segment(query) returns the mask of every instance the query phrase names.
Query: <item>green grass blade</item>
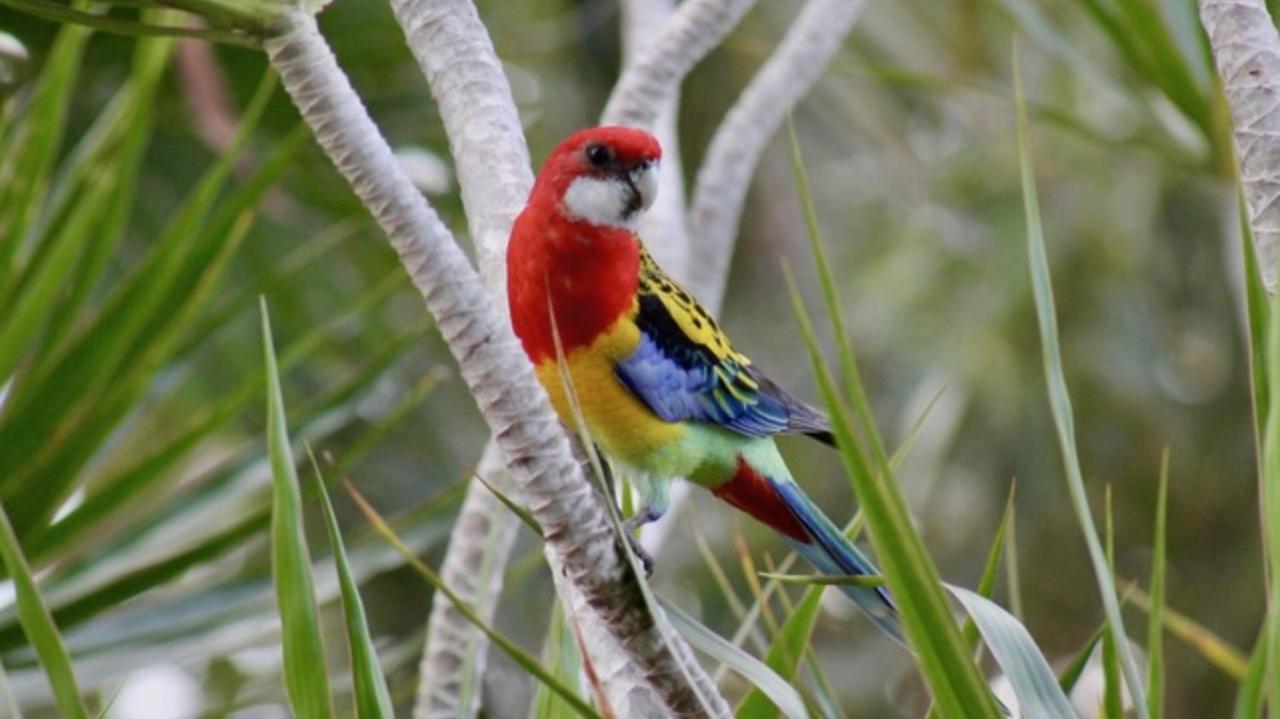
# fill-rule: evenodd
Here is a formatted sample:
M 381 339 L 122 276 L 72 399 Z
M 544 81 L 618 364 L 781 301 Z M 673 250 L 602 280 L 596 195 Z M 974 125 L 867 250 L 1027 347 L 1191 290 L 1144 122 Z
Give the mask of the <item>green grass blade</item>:
M 1269 581 L 1267 621 L 1267 663 L 1271 670 L 1266 672 L 1267 692 L 1275 704 L 1280 704 L 1280 648 L 1280 396 L 1276 395 L 1280 387 L 1280 310 L 1274 300 L 1271 306 L 1267 339 L 1267 352 L 1265 368 L 1271 393 L 1263 432 L 1262 515 L 1265 555 L 1267 559 L 1267 576 Z
M 267 434 L 272 477 L 272 567 L 282 627 L 284 670 L 289 699 L 295 716 L 322 719 L 334 716 L 310 562 L 302 524 L 302 506 L 288 430 L 265 298 L 262 303 L 262 327 L 267 383 Z
M 583 669 L 577 642 L 565 619 L 562 606 L 558 601 L 554 604 L 542 656 L 544 666 L 567 687 L 579 684 Z M 568 719 L 578 716 L 576 712 L 555 693 L 544 684 L 539 684 L 535 694 L 532 713 L 533 719 Z
M 312 454 L 308 452 L 315 474 L 317 490 L 320 497 L 338 576 L 350 656 L 357 719 L 395 719 L 389 692 L 369 630 L 359 589 L 351 570 L 341 534 L 319 465 Z
M 1161 613 L 1163 629 L 1186 644 L 1210 664 L 1234 680 L 1243 680 L 1249 670 L 1250 658 L 1245 656 L 1241 651 L 1201 624 L 1166 604 Z M 1152 611 L 1151 598 L 1138 587 L 1131 585 L 1126 588 L 1125 599 L 1142 610 L 1148 612 Z
M 838 394 L 833 378 L 821 357 L 811 323 L 789 270 L 786 274 L 794 310 L 798 318 L 820 389 L 831 415 L 833 432 L 844 464 L 862 508 L 882 571 L 895 598 L 906 635 L 917 655 L 917 663 L 943 717 L 998 716 L 998 710 L 983 678 L 969 656 L 942 591 L 937 571 L 910 519 L 903 499 L 891 474 L 874 472 L 853 433 L 851 416 Z M 837 305 L 827 309 L 838 313 Z
M 990 599 L 993 595 L 1001 561 L 1006 544 L 1007 533 L 1012 521 L 1014 512 L 1015 484 L 1011 484 L 1002 516 L 987 556 L 983 571 L 980 577 L 976 591 L 980 596 Z M 979 636 L 978 629 L 971 619 L 966 621 L 962 631 L 967 645 L 971 651 L 976 648 Z
M 34 220 L 48 186 L 58 149 L 61 144 L 70 102 L 85 46 L 92 32 L 82 27 L 64 26 L 44 62 L 44 68 L 36 84 L 31 105 L 17 134 L 5 148 L 0 165 L 0 297 L 4 297 L 11 283 L 13 264 L 28 225 Z
M 518 665 L 577 711 L 579 715 L 591 719 L 603 719 L 599 713 L 549 671 L 534 657 L 489 624 L 465 601 L 452 590 L 433 569 L 420 560 L 378 513 L 349 482 L 344 482 L 344 488 L 377 533 L 403 556 L 406 562 L 438 592 L 442 593 L 466 619 L 479 629 L 501 650 Z
M 1059 685 L 1064 693 L 1068 694 L 1072 692 L 1087 666 L 1106 630 L 1106 625 L 1105 621 L 1096 629 L 1080 650 L 1064 668 L 1059 676 Z
M 754 687 L 752 692 L 760 692 L 785 716 L 791 719 L 801 719 L 808 716 L 803 700 L 790 683 L 771 666 L 760 661 L 714 632 L 670 602 L 660 599 L 663 608 L 673 625 L 690 643 L 708 656 L 731 668 Z
M 1233 719 L 1260 719 L 1263 715 L 1263 708 L 1265 701 L 1266 683 L 1265 679 L 1267 659 L 1269 652 L 1267 645 L 1269 634 L 1268 626 L 1264 623 L 1248 665 L 1247 672 L 1239 687 L 1232 715 Z
M 1022 716 L 1044 719 L 1078 719 L 1046 660 L 1027 631 L 1018 620 L 998 605 L 976 593 L 961 587 L 946 585 L 952 594 L 964 607 L 974 621 L 998 665 L 1003 669 L 1019 701 Z
M 43 666 L 60 713 L 67 719 L 89 719 L 80 694 L 70 659 L 51 616 L 40 594 L 4 508 L 0 505 L 0 556 L 14 584 L 18 612 L 23 630 Z
M 887 475 L 891 473 L 889 459 L 874 419 L 840 309 L 839 295 L 821 233 L 798 140 L 791 119 L 788 115 L 788 137 L 798 195 L 801 203 L 811 250 L 820 280 L 820 286 L 839 353 L 840 366 L 846 385 L 846 397 L 852 402 L 860 428 L 867 440 L 876 468 Z
M 1241 247 L 1243 262 L 1249 349 L 1249 360 L 1256 454 L 1259 478 L 1262 478 L 1262 431 L 1269 411 L 1270 381 L 1266 353 L 1266 340 L 1269 321 L 1270 304 L 1263 283 L 1253 244 L 1250 222 L 1243 192 L 1237 194 Z
M 788 681 L 793 681 L 810 640 L 817 619 L 824 587 L 818 586 L 807 591 L 798 606 L 788 616 L 774 640 L 766 656 L 765 663 L 775 674 Z M 736 719 L 770 719 L 777 716 L 781 707 L 757 685 L 744 698 L 735 711 Z M 798 715 L 787 713 L 790 718 L 807 716 L 807 711 Z
M 1167 513 L 1169 468 L 1169 452 L 1167 447 L 1162 452 L 1156 508 L 1155 535 L 1153 541 L 1153 553 L 1150 580 L 1151 607 L 1148 616 L 1148 633 L 1147 652 L 1148 658 L 1147 693 L 1150 716 L 1154 719 L 1164 719 L 1164 697 L 1165 673 L 1163 643 L 1163 616 L 1165 600 Z
M 1028 125 L 1015 44 L 1014 68 L 1017 115 L 1017 133 L 1027 229 L 1030 273 L 1043 350 L 1046 379 L 1051 408 L 1066 471 L 1069 494 L 1086 542 L 1110 630 L 1118 637 L 1127 637 L 1121 615 L 1117 594 L 1089 508 L 1076 446 L 1073 415 L 1061 359 L 1053 294 L 1034 181 Z M 1143 684 L 1127 640 L 1118 644 L 1122 670 L 1141 719 L 1149 719 Z
M 1107 719 L 1124 719 L 1122 691 L 1118 653 L 1118 643 L 1127 641 L 1127 637 L 1114 635 L 1109 625 L 1102 638 L 1103 696 L 1102 714 Z M 1112 491 L 1109 483 L 1105 489 L 1105 551 L 1107 564 L 1110 572 L 1114 577 L 1114 528 L 1112 506 Z

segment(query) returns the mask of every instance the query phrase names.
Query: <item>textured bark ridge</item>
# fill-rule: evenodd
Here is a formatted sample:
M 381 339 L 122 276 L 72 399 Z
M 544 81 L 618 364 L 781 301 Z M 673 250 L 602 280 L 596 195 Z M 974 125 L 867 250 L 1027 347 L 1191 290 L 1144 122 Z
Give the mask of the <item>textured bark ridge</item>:
M 1266 290 L 1274 296 L 1277 280 L 1277 242 L 1280 237 L 1280 38 L 1263 0 L 1198 0 L 1201 21 L 1208 35 L 1231 114 L 1234 140 L 1255 250 Z
M 508 461 L 509 470 L 547 537 L 547 551 L 562 563 L 564 573 L 605 620 L 607 630 L 628 650 L 629 658 L 649 680 L 664 706 L 661 715 L 703 716 L 702 703 L 688 681 L 680 659 L 669 651 L 633 584 L 635 579 L 619 552 L 602 505 L 571 455 L 568 441 L 511 330 L 486 293 L 480 279 L 433 210 L 406 177 L 316 28 L 315 19 L 301 10 L 283 17 L 280 33 L 263 43 L 272 64 L 316 139 L 390 239 L 461 368 L 461 374 Z

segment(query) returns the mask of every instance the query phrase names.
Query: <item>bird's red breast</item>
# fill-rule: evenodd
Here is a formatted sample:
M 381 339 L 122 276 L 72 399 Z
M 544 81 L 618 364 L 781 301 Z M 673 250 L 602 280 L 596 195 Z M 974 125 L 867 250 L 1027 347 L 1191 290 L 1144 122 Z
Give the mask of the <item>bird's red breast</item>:
M 513 327 L 530 359 L 537 365 L 555 358 L 556 352 L 548 302 L 555 308 L 556 328 L 566 355 L 576 348 L 585 347 L 633 310 L 639 276 L 640 250 L 635 237 L 627 230 L 566 220 L 554 205 L 549 207 L 535 198 L 520 215 L 514 226 L 508 250 L 508 297 Z

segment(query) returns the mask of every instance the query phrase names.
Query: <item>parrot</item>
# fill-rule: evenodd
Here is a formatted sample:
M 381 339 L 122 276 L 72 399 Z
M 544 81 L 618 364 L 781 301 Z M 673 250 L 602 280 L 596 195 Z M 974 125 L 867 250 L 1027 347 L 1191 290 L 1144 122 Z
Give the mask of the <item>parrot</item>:
M 774 441 L 777 435 L 800 434 L 834 446 L 829 418 L 820 410 L 786 393 L 734 348 L 716 321 L 686 289 L 662 272 L 637 233 L 638 221 L 655 200 L 661 148 L 656 138 L 642 129 L 620 126 L 600 126 L 577 131 L 562 141 L 547 158 L 510 233 L 506 266 L 511 325 L 562 423 L 573 428 L 580 415 L 590 438 L 615 472 L 627 478 L 639 493 L 639 507 L 627 523 L 627 542 L 637 527 L 660 518 L 668 508 L 671 482 L 684 477 L 779 533 L 813 568 L 826 575 L 876 575 L 877 569 L 804 492 L 792 476 Z M 845 584 L 840 587 L 873 622 L 897 641 L 904 641 L 891 595 L 882 587 Z

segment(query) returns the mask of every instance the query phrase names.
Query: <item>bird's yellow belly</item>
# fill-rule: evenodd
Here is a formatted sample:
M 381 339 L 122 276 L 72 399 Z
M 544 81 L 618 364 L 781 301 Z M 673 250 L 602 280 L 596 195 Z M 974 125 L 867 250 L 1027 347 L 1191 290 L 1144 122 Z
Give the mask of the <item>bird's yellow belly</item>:
M 616 361 L 629 355 L 639 342 L 639 329 L 625 318 L 588 346 L 571 351 L 565 360 L 577 404 L 592 439 L 607 454 L 640 470 L 663 476 L 682 476 L 692 470 L 691 459 L 681 441 L 688 431 L 682 425 L 663 421 L 631 393 L 616 376 L 614 370 Z M 571 427 L 575 426 L 574 411 L 569 401 L 562 372 L 555 361 L 546 361 L 536 367 L 537 374 L 562 422 Z

